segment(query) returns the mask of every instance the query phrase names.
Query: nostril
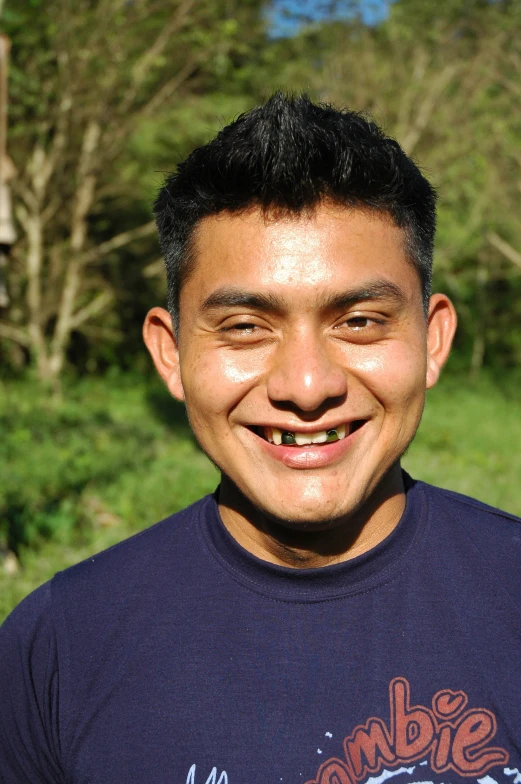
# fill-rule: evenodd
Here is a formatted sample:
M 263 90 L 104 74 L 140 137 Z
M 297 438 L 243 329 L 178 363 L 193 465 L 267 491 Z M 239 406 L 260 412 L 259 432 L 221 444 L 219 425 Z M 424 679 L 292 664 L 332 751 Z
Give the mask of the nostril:
M 279 354 L 267 377 L 267 389 L 270 399 L 276 403 L 293 404 L 303 411 L 310 412 L 314 411 L 333 399 L 345 396 L 347 392 L 347 376 L 343 369 L 328 354 L 310 340 L 306 345 L 291 351 L 289 345 Z

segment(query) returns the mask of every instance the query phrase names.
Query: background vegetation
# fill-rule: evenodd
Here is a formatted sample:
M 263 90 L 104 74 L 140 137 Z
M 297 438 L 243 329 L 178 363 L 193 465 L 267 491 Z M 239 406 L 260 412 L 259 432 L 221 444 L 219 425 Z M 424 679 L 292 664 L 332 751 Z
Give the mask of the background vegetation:
M 215 486 L 217 474 L 194 445 L 181 408 L 171 401 L 154 376 L 140 341 L 140 324 L 149 305 L 164 301 L 164 279 L 151 219 L 151 203 L 166 171 L 238 113 L 266 98 L 274 89 L 307 90 L 313 98 L 369 111 L 419 163 L 441 192 L 435 286 L 451 294 L 461 315 L 455 353 L 443 384 L 431 394 L 420 433 L 405 462 L 416 476 L 468 493 L 520 514 L 517 484 L 520 473 L 521 405 L 518 393 L 521 352 L 521 228 L 518 205 L 521 186 L 521 0 L 395 0 L 294 3 L 270 0 L 0 0 L 0 27 L 11 39 L 9 154 L 14 166 L 0 166 L 3 173 L 9 170 L 18 238 L 4 270 L 7 294 L 0 309 L 0 617 L 29 590 L 53 572 L 180 508 Z

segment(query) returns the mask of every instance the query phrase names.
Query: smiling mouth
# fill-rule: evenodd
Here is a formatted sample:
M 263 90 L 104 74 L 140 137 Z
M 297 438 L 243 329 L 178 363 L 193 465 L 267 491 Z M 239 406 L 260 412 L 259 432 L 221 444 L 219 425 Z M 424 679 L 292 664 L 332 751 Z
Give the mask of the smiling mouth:
M 360 428 L 364 424 L 366 420 L 356 420 L 327 430 L 322 430 L 314 432 L 302 433 L 295 431 L 281 430 L 277 428 L 268 426 L 264 427 L 260 426 L 251 428 L 254 432 L 268 442 L 277 446 L 283 445 L 287 446 L 302 447 L 312 445 L 323 445 L 345 439 L 348 436 Z

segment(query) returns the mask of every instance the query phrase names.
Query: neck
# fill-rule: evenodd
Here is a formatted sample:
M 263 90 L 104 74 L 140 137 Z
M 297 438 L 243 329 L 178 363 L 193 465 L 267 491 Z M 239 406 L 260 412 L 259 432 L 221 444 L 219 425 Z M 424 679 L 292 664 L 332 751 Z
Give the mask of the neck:
M 274 564 L 295 568 L 316 568 L 346 561 L 358 556 L 374 548 L 390 534 L 398 524 L 405 507 L 405 492 L 400 468 L 398 464 L 384 477 L 368 499 L 364 502 L 346 518 L 328 522 L 313 530 L 313 523 L 305 526 L 293 527 L 288 523 L 272 517 L 252 505 L 249 501 L 227 477 L 223 475 L 219 495 L 219 510 L 225 527 L 241 546 L 257 557 Z

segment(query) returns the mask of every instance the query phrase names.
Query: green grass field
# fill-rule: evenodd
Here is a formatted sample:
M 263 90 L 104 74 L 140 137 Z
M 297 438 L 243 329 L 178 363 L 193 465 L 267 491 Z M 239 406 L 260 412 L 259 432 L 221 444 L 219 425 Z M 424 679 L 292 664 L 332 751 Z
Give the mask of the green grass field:
M 403 461 L 403 467 L 416 478 L 477 498 L 491 505 L 521 516 L 521 399 L 517 392 L 518 386 L 513 377 L 498 390 L 491 379 L 483 379 L 477 384 L 468 380 L 448 377 L 429 393 L 423 419 L 416 437 Z
M 29 592 L 58 571 L 122 539 L 187 505 L 216 486 L 219 475 L 195 444 L 182 409 L 156 380 L 117 376 L 100 380 L 86 380 L 65 386 L 61 399 L 53 398 L 27 382 L 5 383 L 0 401 L 0 426 L 3 434 L 0 444 L 0 548 L 17 547 L 20 567 L 12 574 L 0 553 L 0 620 Z M 420 431 L 404 460 L 404 467 L 415 477 L 461 492 L 521 515 L 521 494 L 518 489 L 521 472 L 521 404 L 504 383 L 501 391 L 488 377 L 477 383 L 448 376 L 430 393 Z

